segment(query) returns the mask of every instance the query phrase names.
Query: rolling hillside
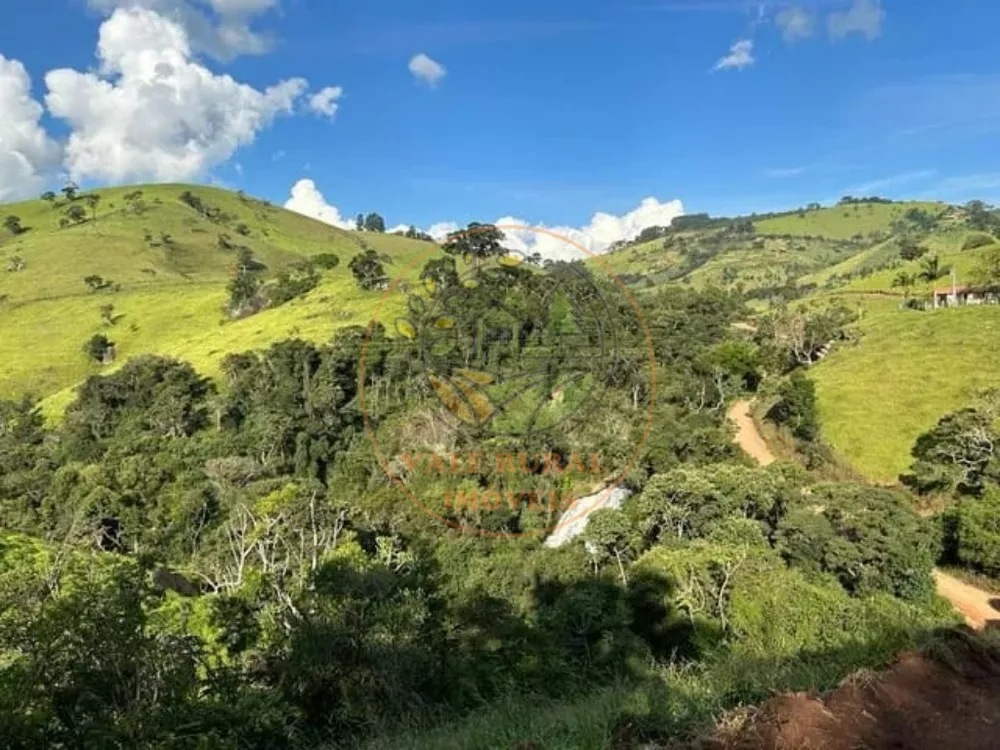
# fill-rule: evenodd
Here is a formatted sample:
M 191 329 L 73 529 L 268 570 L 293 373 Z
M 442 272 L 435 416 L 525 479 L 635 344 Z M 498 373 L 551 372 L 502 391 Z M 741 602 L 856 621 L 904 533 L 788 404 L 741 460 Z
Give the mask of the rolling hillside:
M 763 312 L 776 302 L 800 299 L 828 304 L 843 303 L 861 314 L 859 344 L 836 347 L 827 359 L 809 371 L 816 383 L 824 438 L 849 465 L 875 481 L 893 483 L 909 466 L 912 443 L 944 414 L 970 404 L 977 389 L 1000 385 L 1000 355 L 994 345 L 1000 332 L 1000 308 L 991 306 L 935 311 L 902 310 L 905 295 L 929 301 L 932 289 L 952 285 L 951 269 L 959 284 L 972 281 L 985 256 L 998 250 L 996 242 L 965 250 L 969 238 L 979 233 L 967 225 L 963 212 L 938 203 L 857 203 L 793 212 L 753 221 L 754 233 L 733 231 L 738 220 L 716 220 L 699 230 L 671 230 L 663 238 L 622 247 L 608 256 L 609 264 L 638 289 L 672 281 L 699 287 L 713 285 L 745 292 L 754 307 Z M 923 258 L 904 260 L 900 255 L 901 243 L 908 240 L 926 249 Z M 941 275 L 935 281 L 920 277 L 925 259 L 937 255 Z M 931 226 L 922 226 L 907 215 L 916 210 L 934 218 Z M 901 273 L 913 277 L 913 284 L 906 292 L 894 282 Z
M 0 286 L 0 398 L 30 392 L 43 398 L 67 389 L 100 368 L 85 357 L 81 347 L 94 333 L 103 332 L 116 343 L 119 363 L 142 353 L 170 354 L 188 360 L 205 373 L 214 374 L 226 353 L 259 347 L 293 335 L 316 341 L 326 340 L 336 326 L 366 324 L 381 293 L 359 290 L 347 267 L 348 261 L 367 246 L 390 258 L 386 271 L 393 277 L 434 249 L 433 245 L 396 236 L 344 231 L 246 196 L 204 186 L 160 185 L 100 190 L 95 220 L 84 200 L 73 202 L 87 210 L 87 222 L 61 227 L 70 204 L 60 197 L 58 204 L 40 200 L 1 207 L 0 217 L 17 216 L 27 231 L 15 236 L 0 230 Z M 341 259 L 338 267 L 324 272 L 319 286 L 300 299 L 237 321 L 225 315 L 226 288 L 240 246 L 248 247 L 270 277 L 294 263 L 321 253 L 334 253 Z M 99 275 L 110 288 L 92 293 L 84 278 Z M 115 325 L 102 323 L 100 308 L 113 304 Z M 201 211 L 180 200 L 187 190 L 201 201 Z
M 26 231 L 17 235 L 0 230 L 0 276 L 0 399 L 30 393 L 45 399 L 46 412 L 58 415 L 84 377 L 106 369 L 88 360 L 81 346 L 97 332 L 116 342 L 117 366 L 140 353 L 160 353 L 189 360 L 202 372 L 214 376 L 225 354 L 262 347 L 292 335 L 323 342 L 337 326 L 367 324 L 381 293 L 359 290 L 346 264 L 367 246 L 392 260 L 388 274 L 416 273 L 435 246 L 397 236 L 343 231 L 244 195 L 204 186 L 160 185 L 99 190 L 95 216 L 85 200 L 32 201 L 0 208 L 0 219 L 17 215 Z M 817 208 L 750 220 L 712 220 L 703 227 L 673 229 L 655 240 L 627 244 L 603 257 L 601 262 L 638 290 L 675 282 L 700 288 L 712 285 L 741 291 L 762 311 L 777 300 L 814 297 L 835 301 L 840 295 L 877 291 L 892 293 L 898 300 L 844 297 L 864 312 L 861 343 L 837 350 L 811 372 L 817 384 L 825 438 L 851 465 L 875 480 L 892 482 L 908 466 L 911 443 L 946 412 L 966 404 L 976 388 L 1000 383 L 1000 358 L 993 345 L 1000 326 L 1000 310 L 994 307 L 926 313 L 900 309 L 903 292 L 892 284 L 899 273 L 919 274 L 922 260 L 904 261 L 899 254 L 900 231 L 913 236 L 963 283 L 994 245 L 962 250 L 972 231 L 942 203 L 864 203 Z M 250 249 L 270 277 L 297 262 L 323 253 L 336 253 L 340 261 L 309 294 L 238 321 L 225 315 L 226 290 L 240 245 Z M 938 218 L 932 229 L 917 229 L 906 217 L 914 208 Z M 909 293 L 918 297 L 951 281 L 946 275 L 935 282 L 917 279 Z M 71 204 L 84 208 L 86 221 L 66 224 Z M 83 279 L 99 275 L 109 288 L 94 293 Z M 114 326 L 102 321 L 101 307 L 113 304 Z M 388 304 L 401 310 L 405 294 L 396 293 Z
M 971 404 L 976 389 L 1000 386 L 1000 352 L 995 345 L 1000 338 L 1000 306 L 971 307 L 931 312 L 902 311 L 894 300 L 869 300 L 864 303 L 861 343 L 836 349 L 809 373 L 816 383 L 824 438 L 855 468 L 873 480 L 892 483 L 910 466 L 910 451 L 916 439 L 931 427 L 945 414 Z

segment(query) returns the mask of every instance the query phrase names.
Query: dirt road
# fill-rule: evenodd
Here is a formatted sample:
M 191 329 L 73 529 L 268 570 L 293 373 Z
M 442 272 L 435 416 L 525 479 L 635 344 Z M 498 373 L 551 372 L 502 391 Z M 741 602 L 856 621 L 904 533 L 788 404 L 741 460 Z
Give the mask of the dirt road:
M 934 575 L 938 594 L 949 601 L 965 618 L 969 625 L 977 629 L 982 629 L 990 622 L 1000 623 L 1000 597 L 965 583 L 936 569 Z M 764 466 L 771 464 L 776 460 L 754 422 L 750 413 L 751 403 L 747 401 L 737 401 L 729 410 L 728 417 L 736 426 L 738 430 L 735 442 L 748 454 Z
M 751 402 L 743 400 L 733 404 L 728 413 L 728 418 L 737 426 L 738 430 L 735 442 L 748 454 L 764 467 L 773 463 L 777 460 L 770 450 L 756 426 L 750 412 Z
M 949 600 L 956 609 L 963 615 L 970 626 L 977 629 L 983 629 L 989 622 L 1000 624 L 1000 596 L 979 589 L 941 571 L 935 570 L 934 575 L 938 594 Z

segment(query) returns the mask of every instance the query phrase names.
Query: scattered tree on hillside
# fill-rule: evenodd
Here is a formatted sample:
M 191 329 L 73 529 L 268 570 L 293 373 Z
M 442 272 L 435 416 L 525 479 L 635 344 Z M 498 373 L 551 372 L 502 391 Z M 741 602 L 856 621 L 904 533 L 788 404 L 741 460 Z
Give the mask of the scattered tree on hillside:
M 919 437 L 912 451 L 914 462 L 911 467 L 911 473 L 902 477 L 902 481 L 922 493 L 949 492 L 971 495 L 981 494 L 988 480 L 994 482 L 1000 480 L 1000 438 L 995 427 L 994 415 L 984 410 L 970 408 L 946 415 L 933 429 Z
M 239 247 L 237 254 L 237 258 L 235 266 L 237 271 L 250 272 L 257 272 L 266 270 L 267 266 L 253 257 L 253 253 L 250 248 L 244 247 Z
M 924 258 L 921 262 L 921 270 L 918 277 L 928 282 L 932 282 L 946 275 L 950 272 L 950 267 L 942 267 L 938 254 L 933 254 Z
M 56 194 L 52 191 L 45 191 L 40 197 L 41 200 L 54 204 L 57 198 Z
M 384 288 L 388 285 L 388 279 L 379 255 L 373 250 L 369 249 L 365 253 L 357 255 L 350 261 L 349 267 L 356 281 L 361 288 L 369 291 Z
M 107 363 L 109 359 L 113 356 L 114 348 L 114 343 L 103 334 L 96 334 L 88 340 L 84 347 L 84 351 L 91 360 L 101 363 Z
M 930 231 L 937 225 L 938 221 L 937 216 L 921 208 L 914 207 L 910 209 L 904 214 L 904 218 L 916 226 L 922 231 Z
M 91 292 L 96 292 L 111 288 L 114 284 L 111 280 L 107 280 L 99 275 L 93 274 L 84 277 L 84 283 L 87 285 Z
M 993 209 L 981 200 L 974 200 L 966 204 L 965 208 L 967 216 L 966 223 L 972 229 L 984 232 L 995 232 L 1000 230 L 1000 217 L 998 217 Z
M 236 225 L 234 230 L 238 234 L 245 236 L 249 236 L 252 232 L 246 223 L 241 222 Z
M 945 542 L 946 550 L 960 563 L 995 579 L 1000 577 L 1000 488 L 990 487 L 981 498 L 965 498 L 945 514 L 946 537 Z
M 25 232 L 26 230 L 21 223 L 20 217 L 13 215 L 8 215 L 4 221 L 4 226 L 7 231 L 14 235 L 19 235 Z
M 263 282 L 258 276 L 242 265 L 227 285 L 227 292 L 229 293 L 228 312 L 233 318 L 240 318 L 256 313 L 261 309 L 263 302 L 260 293 Z
M 91 212 L 91 217 L 96 225 L 97 219 L 97 210 L 101 200 L 101 196 L 95 193 L 91 193 L 84 196 L 83 199 L 87 205 Z
M 902 288 L 904 292 L 904 297 L 908 299 L 914 286 L 916 285 L 918 278 L 916 274 L 903 271 L 900 271 L 891 283 L 894 288 Z
M 78 224 L 85 222 L 87 217 L 85 209 L 81 206 L 75 204 L 70 206 L 66 211 L 66 217 L 71 221 Z
M 992 235 L 982 232 L 978 232 L 970 235 L 965 241 L 962 246 L 963 251 L 971 250 L 994 244 L 998 241 Z
M 759 336 L 770 340 L 786 353 L 793 366 L 808 366 L 814 362 L 822 349 L 833 341 L 845 338 L 848 334 L 848 326 L 854 321 L 854 316 L 845 306 L 838 305 L 830 307 L 787 307 L 766 319 L 759 330 Z
M 77 199 L 77 195 L 79 188 L 77 184 L 71 181 L 64 186 L 61 191 L 69 201 L 74 201 Z
M 383 218 L 377 213 L 372 212 L 367 215 L 364 220 L 364 229 L 366 232 L 385 233 L 385 223 Z
M 918 259 L 925 255 L 928 251 L 927 247 L 919 244 L 912 238 L 906 237 L 899 241 L 900 252 L 900 256 L 903 260 L 910 261 Z
M 992 287 L 1000 286 L 1000 248 L 996 248 L 986 253 L 981 259 L 974 273 L 975 280 L 979 283 L 985 286 Z
M 278 306 L 306 294 L 318 285 L 320 277 L 313 264 L 307 260 L 292 265 L 286 270 L 280 272 L 273 283 L 266 288 L 268 300 L 271 306 Z
M 669 233 L 670 229 L 669 227 L 659 226 L 654 226 L 643 229 L 634 240 L 635 244 L 640 244 L 656 240 L 664 236 Z
M 419 240 L 429 242 L 434 242 L 434 238 L 430 235 L 417 229 L 415 226 L 411 225 L 404 234 L 404 236 L 410 239 Z
M 336 254 L 330 253 L 320 253 L 311 259 L 314 265 L 325 270 L 331 270 L 337 268 L 340 262 L 340 258 Z
M 355 227 L 356 231 L 363 231 L 365 222 L 363 213 L 358 213 L 355 220 Z
M 504 233 L 493 225 L 474 222 L 469 224 L 467 228 L 450 234 L 442 247 L 446 254 L 463 257 L 466 261 L 477 265 L 492 258 L 506 255 L 508 251 L 500 244 L 504 238 Z
M 819 427 L 815 387 L 814 383 L 800 371 L 796 371 L 778 387 L 778 400 L 768 413 L 768 418 L 778 424 L 788 426 L 795 437 L 805 442 L 814 442 L 818 435 Z

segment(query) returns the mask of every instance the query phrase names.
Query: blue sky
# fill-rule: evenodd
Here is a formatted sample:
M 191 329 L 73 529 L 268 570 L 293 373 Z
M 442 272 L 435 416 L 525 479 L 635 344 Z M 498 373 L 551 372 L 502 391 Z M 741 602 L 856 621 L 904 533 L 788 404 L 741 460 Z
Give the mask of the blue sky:
M 67 172 L 86 185 L 174 178 L 226 184 L 283 203 L 296 183 L 307 178 L 343 216 L 376 209 L 393 225 L 519 217 L 553 226 L 585 227 L 597 211 L 624 216 L 646 198 L 682 201 L 686 212 L 730 213 L 774 210 L 855 193 L 962 200 L 1000 198 L 1000 65 L 995 56 L 1000 4 L 987 0 L 943 3 L 911 0 L 812 0 L 765 4 L 723 0 L 434 1 L 214 0 L 34 0 L 9 5 L 0 32 L 0 104 L 17 115 L 0 127 L 0 197 L 55 183 Z M 414 55 L 425 54 L 444 69 L 433 85 L 408 69 Z M 329 86 L 326 114 L 309 105 L 315 95 Z M 201 85 L 207 77 L 231 76 L 230 84 Z M 45 76 L 58 68 L 77 71 L 50 82 Z M 170 63 L 149 73 L 150 55 Z M 163 74 L 162 93 L 151 92 L 151 79 Z M 181 33 L 170 44 L 160 43 L 171 27 Z M 34 110 L 37 133 L 24 136 Z M 292 82 L 279 93 L 264 94 L 280 82 Z

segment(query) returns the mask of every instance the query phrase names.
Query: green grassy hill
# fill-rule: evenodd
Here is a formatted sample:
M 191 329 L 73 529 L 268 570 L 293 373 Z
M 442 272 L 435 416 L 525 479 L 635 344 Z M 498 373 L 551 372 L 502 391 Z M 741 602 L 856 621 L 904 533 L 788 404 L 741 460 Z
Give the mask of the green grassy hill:
M 136 355 L 155 352 L 188 360 L 206 375 L 215 375 L 226 354 L 261 347 L 291 336 L 323 342 L 336 327 L 368 323 L 382 294 L 360 290 L 347 268 L 349 259 L 369 246 L 392 260 L 387 273 L 414 280 L 420 266 L 436 251 L 432 244 L 386 235 L 343 231 L 238 193 L 203 186 L 159 185 L 100 190 L 95 220 L 86 201 L 31 201 L 0 208 L 0 219 L 16 214 L 27 231 L 17 235 L 0 231 L 0 398 L 30 393 L 46 399 L 46 410 L 55 416 L 72 397 L 75 386 L 89 374 L 106 370 L 85 357 L 81 347 L 94 333 L 106 333 L 117 345 L 117 366 Z M 800 286 L 818 298 L 878 290 L 902 295 L 891 283 L 900 272 L 918 272 L 921 262 L 900 259 L 897 231 L 914 231 L 905 225 L 907 212 L 917 208 L 940 218 L 933 230 L 919 232 L 919 241 L 967 282 L 991 246 L 962 250 L 970 231 L 943 203 L 867 203 L 842 205 L 755 219 L 750 233 L 746 221 L 717 221 L 701 229 L 685 229 L 648 242 L 628 244 L 603 257 L 601 262 L 637 288 L 671 283 L 743 289 L 763 308 L 772 294 Z M 875 480 L 892 481 L 908 466 L 912 441 L 944 414 L 967 403 L 976 387 L 1000 383 L 1000 357 L 994 346 L 1000 326 L 1000 307 L 922 313 L 900 309 L 900 300 L 851 297 L 851 305 L 865 307 L 860 344 L 836 351 L 811 372 L 817 383 L 825 439 L 852 465 Z M 231 320 L 224 310 L 239 245 L 247 247 L 272 277 L 290 265 L 321 253 L 336 253 L 341 265 L 324 273 L 317 289 L 286 304 L 240 320 Z M 391 320 L 405 305 L 405 292 L 392 294 L 380 319 Z M 111 283 L 107 291 L 91 292 L 83 279 L 95 274 Z M 912 292 L 919 296 L 949 282 L 948 278 L 919 282 Z M 74 204 L 86 210 L 86 222 L 67 225 L 66 212 Z M 115 325 L 102 322 L 101 306 L 114 305 Z M 198 198 L 194 207 L 180 197 L 188 191 Z
M 927 248 L 926 256 L 938 255 L 943 275 L 934 281 L 918 278 L 909 295 L 929 302 L 932 288 L 950 286 L 952 268 L 959 283 L 972 283 L 985 256 L 996 251 L 996 244 L 963 250 L 973 230 L 966 224 L 965 211 L 930 202 L 853 203 L 753 219 L 754 233 L 735 231 L 738 220 L 714 220 L 701 229 L 672 230 L 658 240 L 625 246 L 606 256 L 609 265 L 638 289 L 674 281 L 700 288 L 711 285 L 746 291 L 754 308 L 765 310 L 775 296 L 841 303 L 863 312 L 860 343 L 835 352 L 809 372 L 817 384 L 824 438 L 857 470 L 875 480 L 892 483 L 910 466 L 909 454 L 915 439 L 947 412 L 969 405 L 977 388 L 1000 384 L 1000 355 L 995 346 L 1000 328 L 1000 308 L 994 306 L 922 312 L 903 309 L 904 291 L 893 283 L 900 273 L 920 274 L 923 260 L 905 261 L 899 253 L 904 238 Z M 934 218 L 933 226 L 921 226 L 910 214 L 916 209 Z M 872 292 L 893 295 L 874 298 Z
M 933 202 L 899 202 L 895 203 L 854 203 L 786 214 L 778 217 L 755 221 L 757 232 L 763 234 L 786 234 L 820 236 L 831 239 L 848 239 L 856 235 L 890 231 L 893 223 L 903 218 L 907 212 L 915 208 L 938 214 L 947 208 L 945 204 Z
M 833 351 L 829 357 L 809 372 L 816 383 L 822 427 L 826 440 L 855 468 L 874 480 L 893 482 L 910 467 L 910 449 L 918 436 L 932 427 L 943 415 L 972 403 L 976 389 L 1000 385 L 1000 306 L 970 307 L 929 312 L 902 310 L 894 300 L 867 300 L 861 326 L 863 337 L 858 344 Z
M 349 260 L 368 246 L 392 258 L 385 270 L 394 278 L 435 250 L 431 244 L 394 236 L 344 231 L 240 194 L 203 186 L 161 185 L 100 190 L 96 221 L 60 227 L 70 204 L 63 199 L 57 205 L 40 200 L 0 207 L 0 218 L 15 214 L 28 229 L 19 236 L 0 230 L 0 398 L 30 392 L 42 398 L 70 389 L 88 374 L 102 370 L 82 353 L 83 344 L 94 334 L 102 331 L 117 344 L 118 363 L 143 353 L 169 354 L 188 360 L 205 373 L 214 374 L 226 353 L 259 347 L 293 335 L 321 342 L 338 326 L 367 323 L 382 293 L 359 290 L 347 267 Z M 319 286 L 301 298 L 241 320 L 230 320 L 223 310 L 227 298 L 226 285 L 234 269 L 237 252 L 219 245 L 248 247 L 270 277 L 294 263 L 321 253 L 334 253 L 341 259 L 338 268 L 324 272 Z M 115 285 L 107 291 L 91 292 L 83 279 L 95 274 Z M 113 304 L 116 324 L 108 327 L 101 320 L 100 307 Z M 187 190 L 198 196 L 205 210 L 196 210 L 179 198 Z M 405 296 L 399 292 L 389 304 L 401 307 Z M 21 270 L 2 272 L 16 265 L 24 264 Z

